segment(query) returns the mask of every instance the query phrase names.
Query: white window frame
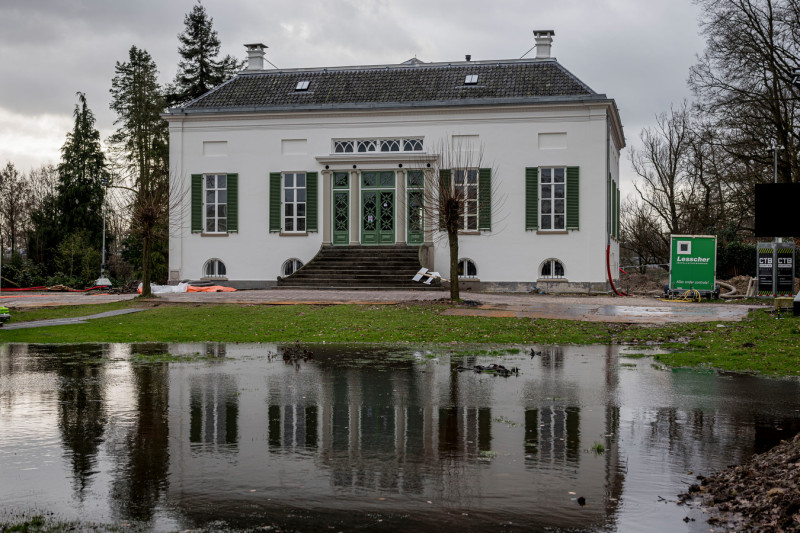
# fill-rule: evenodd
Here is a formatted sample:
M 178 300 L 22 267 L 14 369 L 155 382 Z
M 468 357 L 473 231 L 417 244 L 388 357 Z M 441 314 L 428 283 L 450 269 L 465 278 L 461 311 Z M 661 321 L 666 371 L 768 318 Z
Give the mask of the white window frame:
M 223 261 L 217 258 L 212 258 L 207 261 L 203 264 L 202 279 L 227 279 L 227 268 Z M 211 266 L 213 271 L 210 275 L 208 272 L 208 267 Z M 220 265 L 222 271 L 220 273 Z
M 203 174 L 203 227 L 204 233 L 227 233 L 227 209 L 228 203 L 227 194 L 228 178 L 227 174 Z M 224 186 L 220 186 L 220 178 L 224 178 Z M 209 179 L 213 179 L 213 187 L 209 187 Z M 225 213 L 220 216 L 220 212 Z M 213 211 L 209 211 L 210 207 Z
M 479 231 L 479 191 L 478 187 L 479 175 L 479 168 L 468 168 L 466 169 L 453 169 L 452 174 L 453 186 L 457 195 L 463 191 L 463 213 L 459 225 L 459 231 L 474 232 Z M 473 182 L 469 182 L 471 178 L 474 178 Z
M 349 153 L 375 153 L 379 152 L 386 153 L 419 152 L 424 152 L 424 137 L 395 137 L 393 138 L 372 138 L 350 139 L 332 139 L 332 154 Z
M 539 267 L 538 278 L 541 279 L 556 279 L 560 280 L 562 279 L 566 279 L 566 269 L 564 265 L 564 262 L 556 258 L 549 258 L 542 262 Z M 562 274 L 557 276 L 556 271 L 556 264 L 559 264 L 561 267 Z M 544 271 L 546 267 L 549 267 L 551 273 L 545 276 Z
M 461 272 L 458 276 L 459 279 L 473 279 L 478 278 L 478 272 L 477 265 L 475 261 L 469 258 L 460 258 L 458 262 L 459 270 Z M 469 274 L 469 264 L 471 264 L 475 273 L 472 275 Z
M 281 175 L 282 199 L 282 222 L 283 232 L 288 233 L 307 233 L 307 173 L 303 171 L 297 172 L 283 172 Z M 302 185 L 298 185 L 298 177 L 302 177 Z M 291 183 L 288 182 L 291 177 Z
M 539 222 L 538 226 L 540 231 L 566 231 L 566 226 L 567 210 L 566 206 L 567 192 L 567 185 L 566 181 L 567 173 L 567 168 L 564 166 L 556 166 L 552 167 L 543 167 L 539 169 L 539 180 L 538 203 Z M 556 197 L 556 185 L 563 185 L 563 192 L 560 197 Z M 561 171 L 561 181 L 556 181 L 556 171 Z M 546 186 L 550 186 L 550 194 L 545 196 L 544 192 Z M 561 203 L 561 208 L 560 212 L 556 211 L 559 200 Z M 545 182 L 545 176 L 549 174 L 549 181 Z M 549 207 L 549 213 L 545 213 L 546 207 Z M 557 223 L 559 215 L 561 224 Z
M 285 261 L 282 265 L 281 270 L 281 277 L 287 277 L 289 276 L 301 268 L 304 264 L 302 261 L 296 258 L 290 258 Z M 292 265 L 292 273 L 286 274 L 287 266 Z

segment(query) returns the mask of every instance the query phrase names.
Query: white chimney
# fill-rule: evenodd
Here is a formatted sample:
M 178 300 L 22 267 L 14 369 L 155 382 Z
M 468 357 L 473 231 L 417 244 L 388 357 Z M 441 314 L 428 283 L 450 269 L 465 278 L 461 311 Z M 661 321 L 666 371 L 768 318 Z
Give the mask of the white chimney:
M 246 70 L 263 70 L 264 66 L 265 50 L 267 46 L 261 43 L 255 43 L 253 44 L 246 44 L 244 45 L 247 51 L 247 65 Z
M 554 34 L 554 30 L 534 30 L 533 32 L 536 44 L 536 58 L 551 58 L 551 48 Z

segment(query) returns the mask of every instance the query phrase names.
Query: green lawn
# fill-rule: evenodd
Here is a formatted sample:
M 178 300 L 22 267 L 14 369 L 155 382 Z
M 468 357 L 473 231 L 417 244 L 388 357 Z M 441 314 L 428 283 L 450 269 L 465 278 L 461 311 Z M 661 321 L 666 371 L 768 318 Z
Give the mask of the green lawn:
M 669 366 L 694 366 L 786 376 L 800 376 L 800 319 L 788 315 L 778 320 L 765 310 L 753 311 L 748 320 L 737 322 L 668 325 L 659 327 L 544 319 L 447 316 L 440 314 L 449 304 L 345 305 L 318 306 L 310 305 L 277 306 L 257 305 L 156 304 L 134 301 L 110 304 L 64 307 L 12 312 L 13 322 L 70 316 L 85 316 L 119 308 L 148 307 L 144 312 L 93 320 L 81 325 L 0 331 L 0 342 L 72 343 L 87 342 L 289 342 L 297 340 L 307 343 L 315 342 L 545 344 L 626 344 L 648 346 L 656 344 L 674 351 L 670 354 L 654 356 Z

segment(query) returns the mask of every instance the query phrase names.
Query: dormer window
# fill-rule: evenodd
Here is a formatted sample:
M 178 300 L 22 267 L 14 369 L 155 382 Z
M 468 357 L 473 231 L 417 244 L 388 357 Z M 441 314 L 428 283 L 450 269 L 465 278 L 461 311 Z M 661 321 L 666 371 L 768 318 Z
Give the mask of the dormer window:
M 310 83 L 310 81 L 299 81 L 296 86 L 296 91 L 307 91 L 309 87 Z
M 476 74 L 469 74 L 471 75 L 466 75 L 465 80 L 465 85 L 476 85 L 478 82 L 478 75 Z

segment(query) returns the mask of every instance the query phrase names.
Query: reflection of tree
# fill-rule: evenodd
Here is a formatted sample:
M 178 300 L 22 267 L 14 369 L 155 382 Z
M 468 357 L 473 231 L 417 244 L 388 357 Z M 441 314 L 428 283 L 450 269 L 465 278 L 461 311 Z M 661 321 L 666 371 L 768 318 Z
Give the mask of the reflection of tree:
M 59 351 L 67 350 L 54 359 L 59 362 L 57 370 L 60 380 L 58 391 L 59 407 L 58 425 L 65 448 L 69 449 L 73 475 L 73 486 L 78 500 L 83 501 L 88 484 L 95 471 L 96 459 L 99 447 L 102 442 L 107 419 L 104 401 L 104 393 L 102 357 L 103 346 L 89 347 L 83 345 L 60 347 Z M 69 355 L 79 355 L 83 359 L 79 365 Z
M 216 373 L 193 380 L 190 386 L 190 443 L 195 444 L 221 446 L 230 451 L 238 445 L 238 435 L 239 398 L 236 382 L 231 376 Z
M 112 486 L 112 501 L 118 508 L 119 518 L 146 521 L 152 519 L 154 511 L 162 493 L 166 492 L 169 463 L 168 440 L 168 364 L 136 365 L 132 367 L 134 385 L 136 393 L 138 418 L 132 430 L 127 436 L 124 443 L 125 450 L 119 456 L 127 458 L 127 462 L 121 466 Z

